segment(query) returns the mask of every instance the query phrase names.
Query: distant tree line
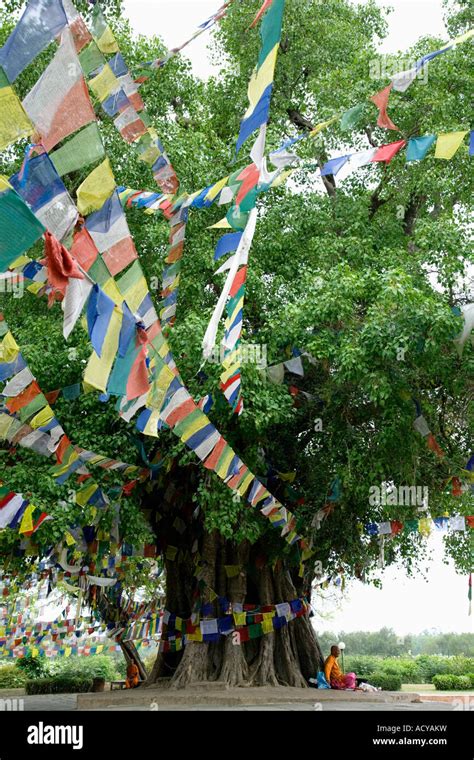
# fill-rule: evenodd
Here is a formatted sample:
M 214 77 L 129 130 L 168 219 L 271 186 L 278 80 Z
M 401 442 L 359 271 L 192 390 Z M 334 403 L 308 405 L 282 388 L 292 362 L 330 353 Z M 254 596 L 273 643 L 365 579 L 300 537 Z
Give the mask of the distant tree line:
M 463 655 L 467 657 L 474 657 L 474 634 L 468 633 L 438 633 L 425 631 L 420 634 L 411 634 L 404 636 L 398 636 L 392 628 L 383 627 L 377 632 L 358 631 L 354 632 L 334 632 L 328 631 L 319 633 L 318 637 L 323 653 L 328 652 L 332 644 L 343 641 L 346 645 L 346 651 L 348 655 L 376 655 L 381 656 L 414 655 Z

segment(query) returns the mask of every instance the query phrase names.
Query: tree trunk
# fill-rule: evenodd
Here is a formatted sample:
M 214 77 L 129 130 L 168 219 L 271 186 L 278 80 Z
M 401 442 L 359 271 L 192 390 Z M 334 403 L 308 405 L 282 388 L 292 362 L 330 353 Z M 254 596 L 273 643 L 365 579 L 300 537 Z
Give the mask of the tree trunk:
M 147 678 L 147 672 L 143 662 L 138 651 L 133 642 L 134 641 L 123 641 L 119 642 L 121 647 L 122 651 L 127 663 L 134 662 L 137 666 L 139 670 L 140 674 L 140 679 L 145 682 Z
M 278 686 L 307 687 L 308 678 L 313 677 L 322 668 L 323 658 L 308 616 L 303 616 L 290 621 L 280 629 L 247 641 L 240 641 L 238 630 L 211 643 L 190 641 L 182 652 L 159 654 L 146 685 L 152 686 L 165 676 L 171 677 L 170 688 L 182 688 L 195 683 L 215 681 L 231 686 Z M 216 597 L 224 597 L 231 605 L 246 604 L 262 607 L 295 600 L 302 594 L 286 569 L 279 563 L 273 568 L 261 562 L 262 548 L 225 541 L 215 531 L 203 535 L 201 553 L 202 571 L 198 578 L 199 595 L 189 587 L 190 582 L 196 584 L 196 580 L 177 563 L 167 563 L 167 591 L 166 610 L 188 619 L 198 598 L 198 606 L 212 604 L 212 611 L 201 619 L 221 617 L 225 614 L 215 601 Z M 224 565 L 239 565 L 239 575 L 227 577 Z M 162 638 L 166 640 L 166 626 Z

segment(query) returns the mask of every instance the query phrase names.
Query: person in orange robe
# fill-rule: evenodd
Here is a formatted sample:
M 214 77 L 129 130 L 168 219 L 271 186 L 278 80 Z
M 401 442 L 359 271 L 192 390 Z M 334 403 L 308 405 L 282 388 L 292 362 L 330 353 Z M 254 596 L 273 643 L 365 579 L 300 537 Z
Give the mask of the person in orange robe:
M 136 664 L 132 660 L 129 664 L 127 668 L 126 689 L 135 688 L 139 685 L 140 681 L 140 675 L 139 670 Z
M 356 689 L 356 677 L 354 673 L 344 674 L 340 668 L 337 659 L 340 654 L 340 648 L 336 645 L 331 646 L 331 653 L 326 660 L 324 664 L 324 672 L 327 683 L 331 686 L 332 689 Z

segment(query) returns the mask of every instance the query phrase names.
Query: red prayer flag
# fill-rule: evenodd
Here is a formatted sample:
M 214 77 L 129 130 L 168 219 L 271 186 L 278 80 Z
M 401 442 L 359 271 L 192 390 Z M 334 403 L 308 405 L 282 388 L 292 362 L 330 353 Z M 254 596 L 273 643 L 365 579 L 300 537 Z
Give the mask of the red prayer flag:
M 382 161 L 388 164 L 399 151 L 405 146 L 406 142 L 405 140 L 401 140 L 396 142 L 385 145 L 379 148 L 376 153 L 372 159 L 372 162 L 377 162 Z
M 270 8 L 273 2 L 273 0 L 264 0 L 263 4 L 259 11 L 258 12 L 249 28 L 254 28 L 257 24 L 266 11 Z
M 427 442 L 428 448 L 436 454 L 440 458 L 444 458 L 444 452 L 440 447 L 432 433 L 427 436 Z
M 391 84 L 369 99 L 378 107 L 379 111 L 377 122 L 377 126 L 398 131 L 398 127 L 393 123 L 388 115 L 387 110 L 388 102 L 393 83 L 389 83 Z

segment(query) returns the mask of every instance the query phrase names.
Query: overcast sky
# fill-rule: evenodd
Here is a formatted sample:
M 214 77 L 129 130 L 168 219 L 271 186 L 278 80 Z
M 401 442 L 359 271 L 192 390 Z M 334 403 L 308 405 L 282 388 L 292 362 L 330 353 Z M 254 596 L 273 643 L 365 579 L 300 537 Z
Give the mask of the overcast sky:
M 435 536 L 430 541 L 434 559 L 428 562 L 428 582 L 417 576 L 411 580 L 401 568 L 390 568 L 383 573 L 383 591 L 355 581 L 347 587 L 344 596 L 339 595 L 339 602 L 324 605 L 325 616 L 332 615 L 329 620 L 317 616 L 314 622 L 322 630 L 377 630 L 384 625 L 394 628 L 399 635 L 434 628 L 444 631 L 473 631 L 474 616 L 468 617 L 467 577 L 457 575 L 451 563 L 447 567 L 443 562 L 441 536 Z M 168 48 L 179 46 L 191 36 L 197 27 L 218 9 L 223 0 L 125 0 L 126 13 L 136 33 L 161 36 Z M 448 39 L 442 19 L 441 0 L 393 0 L 389 3 L 376 0 L 380 6 L 390 5 L 394 10 L 389 16 L 389 35 L 380 48 L 381 52 L 389 53 L 407 49 L 421 36 L 428 34 Z M 210 35 L 204 34 L 186 49 L 185 54 L 191 60 L 195 74 L 204 78 L 213 72 L 207 48 Z M 167 152 L 172 156 L 172 145 Z
M 135 32 L 140 34 L 161 36 L 168 48 L 177 47 L 190 38 L 199 25 L 208 18 L 223 4 L 223 0 L 125 0 L 125 10 Z M 441 0 L 393 0 L 389 2 L 375 0 L 380 7 L 390 6 L 394 9 L 389 18 L 389 34 L 382 44 L 380 50 L 387 53 L 408 49 L 420 36 L 428 34 L 446 36 L 446 31 L 442 19 Z M 207 49 L 210 33 L 205 33 L 187 47 L 184 54 L 191 60 L 195 74 L 205 78 L 213 72 Z

